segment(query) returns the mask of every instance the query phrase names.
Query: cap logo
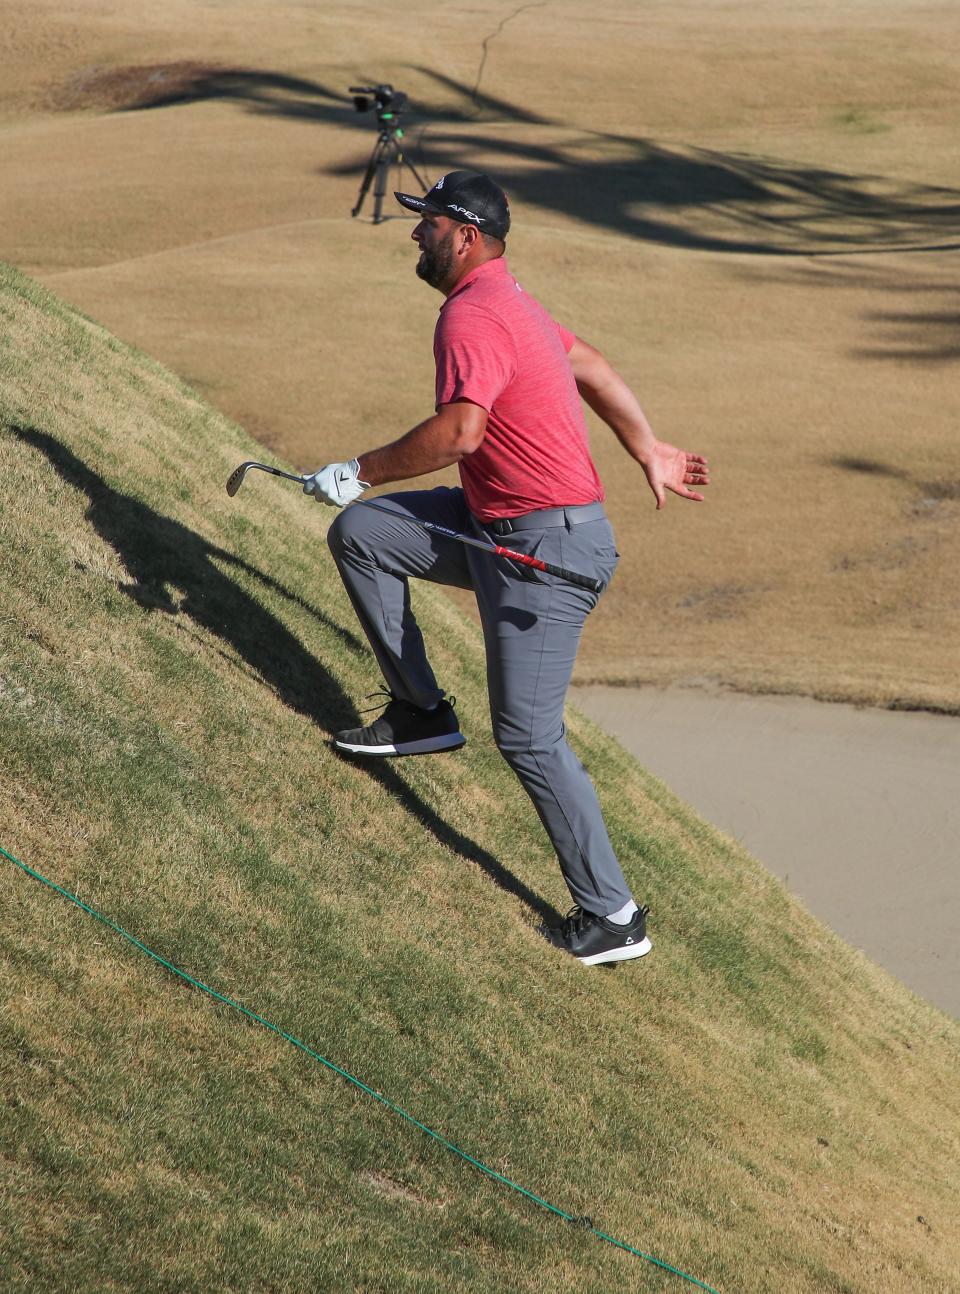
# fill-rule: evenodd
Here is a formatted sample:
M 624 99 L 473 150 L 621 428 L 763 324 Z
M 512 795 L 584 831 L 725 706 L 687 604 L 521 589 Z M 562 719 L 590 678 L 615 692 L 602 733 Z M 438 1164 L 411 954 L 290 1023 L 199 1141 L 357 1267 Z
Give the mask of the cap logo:
M 442 176 L 437 182 L 434 187 L 438 190 L 442 189 L 446 178 L 446 176 Z
M 447 204 L 448 209 L 458 212 L 470 220 L 479 223 L 483 223 L 485 218 L 480 216 L 473 212 L 465 208 L 454 203 Z

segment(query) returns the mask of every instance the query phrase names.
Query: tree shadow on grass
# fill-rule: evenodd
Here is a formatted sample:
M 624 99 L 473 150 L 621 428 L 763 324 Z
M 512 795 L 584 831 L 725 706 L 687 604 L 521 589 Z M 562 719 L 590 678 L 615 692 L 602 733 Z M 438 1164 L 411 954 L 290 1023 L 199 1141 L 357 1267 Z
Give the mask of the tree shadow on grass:
M 345 84 L 335 89 L 312 79 L 255 68 L 226 66 L 208 62 L 182 61 L 159 64 L 88 68 L 73 74 L 56 92 L 55 105 L 61 109 L 91 108 L 121 112 L 143 111 L 214 100 L 229 100 L 261 114 L 314 120 L 350 126 L 369 132 L 376 122 L 374 111 L 358 112 Z M 480 115 L 494 120 L 547 124 L 550 118 L 502 98 L 482 93 L 477 88 L 468 92 L 464 84 L 423 67 L 413 69 L 454 94 L 454 102 L 426 103 L 419 99 L 414 112 L 408 102 L 403 113 L 421 121 L 472 122 Z M 366 84 L 379 84 L 379 76 L 359 75 L 351 79 Z
M 900 298 L 903 303 L 899 309 L 870 311 L 863 316 L 878 336 L 873 345 L 860 347 L 854 353 L 857 358 L 905 363 L 931 367 L 960 362 L 960 285 L 923 283 L 911 286 L 898 285 L 888 290 L 888 296 Z M 912 292 L 929 298 L 935 293 L 943 308 L 913 310 L 902 300 Z
M 514 199 L 618 234 L 676 248 L 786 256 L 835 255 L 839 253 L 960 248 L 960 192 L 948 188 L 846 173 L 808 164 L 696 147 L 665 147 L 648 138 L 582 130 L 575 119 L 557 123 L 518 102 L 479 92 L 479 88 L 427 67 L 413 67 L 418 83 L 431 82 L 438 88 L 437 102 L 412 101 L 402 120 L 407 136 L 405 145 L 421 171 L 439 173 L 463 166 L 490 169 Z M 135 112 L 211 100 L 232 101 L 251 113 L 305 120 L 364 134 L 372 151 L 377 136 L 375 115 L 356 113 L 346 87 L 333 88 L 315 80 L 262 69 L 221 66 L 213 63 L 177 62 L 165 64 L 85 69 L 60 88 L 61 106 Z M 321 173 L 360 178 L 369 160 L 367 151 Z M 502 122 L 531 128 L 521 133 L 495 129 Z M 430 166 L 425 161 L 422 144 L 429 131 Z
M 907 267 L 895 257 L 888 262 L 846 257 L 810 265 L 792 265 L 785 271 L 765 271 L 764 282 L 768 287 L 779 283 L 791 288 L 798 286 L 873 295 L 885 307 L 865 309 L 856 301 L 857 312 L 864 325 L 862 343 L 846 352 L 854 360 L 888 362 L 933 370 L 960 363 L 960 267 L 953 257 L 942 256 L 922 267 L 913 262 Z M 757 282 L 756 276 L 748 276 L 746 282 Z
M 351 101 L 344 93 L 331 90 L 316 81 L 262 69 L 231 67 L 210 62 L 175 61 L 164 63 L 123 65 L 111 67 L 94 66 L 76 72 L 54 91 L 53 106 L 60 110 L 94 109 L 102 111 L 125 112 L 143 111 L 214 100 L 232 100 L 256 109 L 298 117 L 311 116 L 326 120 L 331 114 L 346 115 L 353 110 Z
M 689 250 L 786 256 L 834 255 L 853 252 L 954 250 L 960 247 L 960 191 L 867 175 L 858 175 L 766 158 L 691 147 L 669 148 L 643 138 L 582 134 L 553 142 L 521 140 L 510 134 L 476 130 L 467 135 L 447 129 L 432 132 L 429 149 L 440 171 L 477 164 L 470 159 L 479 157 L 515 201 L 577 219 L 586 225 L 654 244 Z M 339 176 L 357 170 L 357 161 L 329 170 Z
M 909 474 L 901 468 L 873 459 L 850 455 L 836 455 L 825 460 L 828 465 L 856 474 L 881 478 L 904 480 L 910 480 Z
M 6 424 L 21 442 L 43 454 L 63 481 L 85 494 L 89 502 L 86 517 L 103 541 L 114 551 L 131 578 L 119 588 L 146 611 L 186 616 L 200 629 L 221 639 L 286 705 L 328 732 L 358 723 L 358 713 L 334 676 L 310 654 L 282 622 L 224 572 L 222 566 L 254 576 L 268 588 L 307 609 L 350 651 L 367 651 L 353 635 L 311 607 L 263 572 L 172 518 L 161 515 L 140 500 L 115 489 L 56 438 L 33 426 Z M 397 768 L 377 764 L 359 766 L 376 780 L 447 849 L 480 867 L 495 884 L 542 916 L 555 917 L 555 910 L 478 844 L 452 827 L 407 783 Z
M 849 472 L 882 480 L 897 480 L 913 486 L 918 494 L 916 502 L 923 510 L 928 510 L 931 506 L 960 500 L 960 476 L 952 476 L 947 472 L 935 480 L 922 480 L 902 468 L 879 460 L 856 456 L 841 455 L 825 458 L 825 464 Z

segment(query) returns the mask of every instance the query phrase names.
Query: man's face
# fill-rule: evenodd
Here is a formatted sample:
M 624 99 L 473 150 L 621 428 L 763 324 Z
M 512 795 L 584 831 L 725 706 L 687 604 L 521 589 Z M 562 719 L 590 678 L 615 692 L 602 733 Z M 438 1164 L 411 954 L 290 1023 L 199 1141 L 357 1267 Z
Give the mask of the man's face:
M 454 264 L 453 244 L 457 223 L 448 217 L 433 215 L 425 212 L 411 235 L 420 249 L 420 256 L 416 268 L 417 275 L 431 286 L 442 290 L 449 277 Z

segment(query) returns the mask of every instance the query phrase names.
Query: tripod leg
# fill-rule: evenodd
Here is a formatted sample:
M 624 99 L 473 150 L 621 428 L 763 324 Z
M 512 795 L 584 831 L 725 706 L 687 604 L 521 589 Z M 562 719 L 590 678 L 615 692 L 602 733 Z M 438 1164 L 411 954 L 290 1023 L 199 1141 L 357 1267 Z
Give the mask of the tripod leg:
M 360 211 L 374 175 L 377 172 L 383 148 L 382 140 L 378 140 L 371 154 L 360 188 L 357 201 L 351 212 L 351 216 L 356 217 Z
M 411 171 L 418 184 L 425 190 L 431 187 L 421 176 L 414 164 L 402 153 L 399 153 L 398 162 L 401 168 L 405 166 Z
M 402 182 L 402 170 L 405 165 L 412 173 L 418 184 L 425 190 L 431 187 L 421 176 L 412 162 L 406 157 L 402 141 L 405 135 L 401 128 L 397 128 L 391 140 L 392 149 L 396 163 L 401 173 L 401 184 Z
M 386 192 L 390 166 L 389 149 L 385 147 L 381 152 L 377 163 L 374 193 L 374 223 L 379 225 L 383 220 L 383 203 Z

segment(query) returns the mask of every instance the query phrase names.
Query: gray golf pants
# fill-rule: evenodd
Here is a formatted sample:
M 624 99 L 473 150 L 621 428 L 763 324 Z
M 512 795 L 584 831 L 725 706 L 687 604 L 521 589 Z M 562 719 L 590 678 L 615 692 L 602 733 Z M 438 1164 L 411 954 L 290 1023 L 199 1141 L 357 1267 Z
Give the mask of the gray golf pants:
M 542 526 L 536 512 L 514 520 L 518 528 L 504 537 L 472 518 L 460 489 L 399 492 L 377 499 L 375 507 L 358 502 L 338 513 L 327 538 L 342 579 L 392 694 L 417 706 L 430 707 L 444 697 L 428 661 L 421 633 L 410 607 L 409 576 L 475 591 L 485 640 L 490 711 L 495 742 L 531 798 L 551 840 L 573 900 L 588 912 L 606 916 L 630 902 L 631 894 L 611 845 L 591 779 L 566 741 L 563 714 L 565 698 L 584 621 L 598 600 L 598 594 L 429 532 L 404 518 L 404 513 L 542 558 L 608 583 L 617 563 L 612 529 L 600 506 L 551 511 L 543 515 L 556 524 Z

